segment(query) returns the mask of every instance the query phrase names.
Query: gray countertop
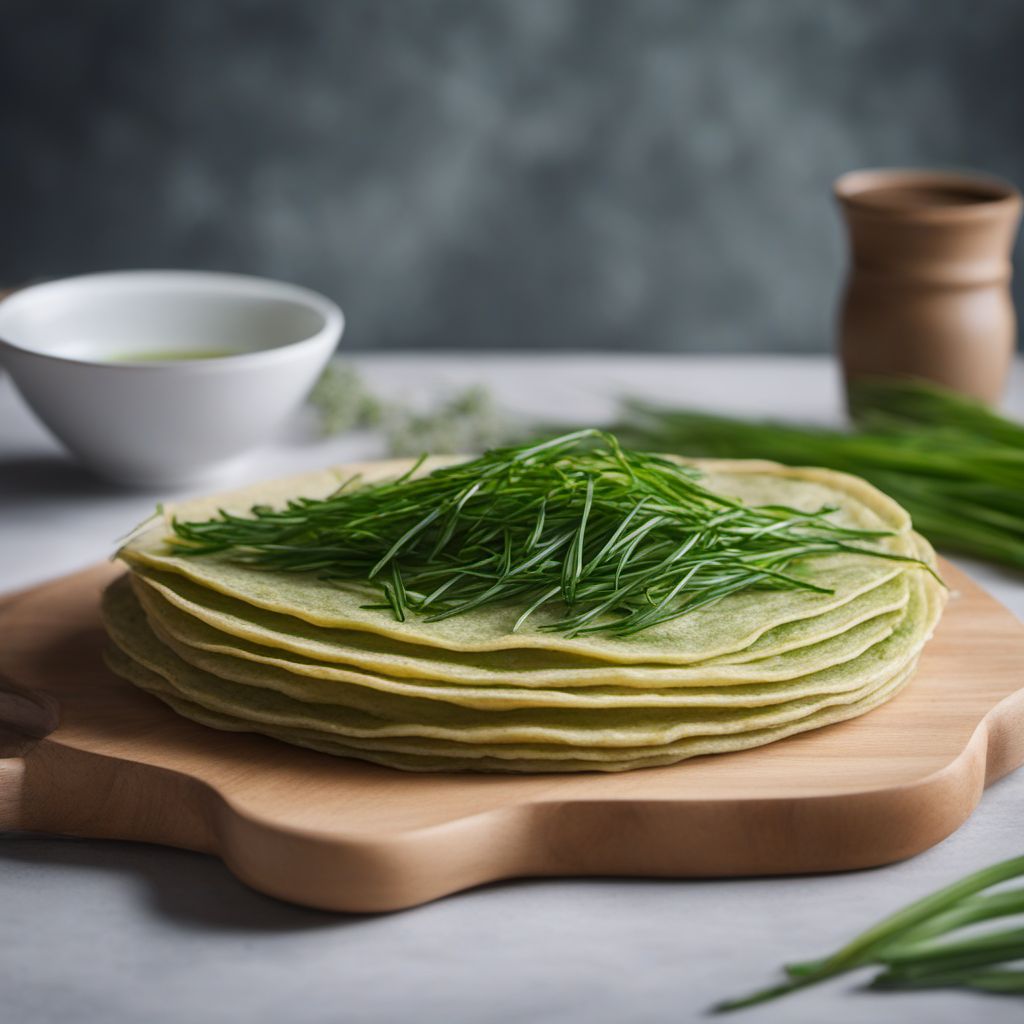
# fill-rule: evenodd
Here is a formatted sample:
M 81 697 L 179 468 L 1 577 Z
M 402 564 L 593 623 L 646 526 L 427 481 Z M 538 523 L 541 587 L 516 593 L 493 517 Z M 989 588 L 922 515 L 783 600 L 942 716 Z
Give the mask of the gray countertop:
M 714 1000 L 774 981 L 779 963 L 825 952 L 898 906 L 979 867 L 1023 851 L 1024 772 L 993 786 L 967 825 L 939 846 L 907 862 L 876 870 L 833 876 L 712 881 L 596 880 L 517 881 L 482 888 L 409 911 L 376 917 L 327 914 L 286 905 L 247 890 L 214 858 L 145 845 L 0 835 L 0 987 L 4 1020 L 35 1022 L 330 1022 L 676 1022 L 697 1019 Z M 489 384 L 511 409 L 597 420 L 608 414 L 615 393 L 630 391 L 712 409 L 829 422 L 837 419 L 838 389 L 830 361 L 816 358 L 397 356 L 358 359 L 369 383 L 416 403 L 476 380 Z M 5 379 L 0 382 L 0 591 L 28 585 L 104 558 L 115 538 L 148 513 L 158 496 L 116 491 L 95 482 L 66 459 L 32 419 Z M 884 995 L 862 991 L 863 976 L 850 976 L 737 1018 L 754 1022 L 861 1022 L 869 1019 L 954 1024 L 982 1014 L 990 1024 L 1021 1020 L 1019 1000 L 952 993 Z M 255 457 L 245 473 L 255 478 L 376 454 L 380 443 L 368 434 L 318 441 L 300 416 L 276 445 Z M 1010 573 L 963 561 L 959 562 L 1024 619 L 1024 581 Z M 1024 408 L 1024 367 L 1017 365 L 1008 405 L 1019 414 Z

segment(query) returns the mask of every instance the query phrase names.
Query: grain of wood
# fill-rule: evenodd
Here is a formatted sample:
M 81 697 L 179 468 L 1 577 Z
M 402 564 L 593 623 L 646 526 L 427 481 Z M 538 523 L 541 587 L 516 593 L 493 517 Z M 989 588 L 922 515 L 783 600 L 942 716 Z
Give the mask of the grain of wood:
M 1024 763 L 1024 626 L 962 573 L 944 562 L 940 569 L 953 590 L 947 611 L 911 685 L 890 703 L 857 719 L 748 751 L 694 759 L 674 766 L 616 774 L 513 776 L 408 774 L 294 748 L 263 737 L 218 732 L 179 718 L 160 703 L 115 677 L 102 664 L 99 592 L 119 570 L 106 564 L 5 599 L 0 605 L 0 670 L 9 678 L 0 709 L 0 827 L 150 841 L 217 854 L 248 885 L 282 899 L 332 910 L 383 911 L 409 907 L 486 881 L 515 876 L 576 875 L 723 876 L 833 871 L 883 864 L 918 853 L 946 837 L 968 818 L 986 785 Z M 52 700 L 60 709 L 60 724 L 42 739 L 38 735 L 53 727 Z

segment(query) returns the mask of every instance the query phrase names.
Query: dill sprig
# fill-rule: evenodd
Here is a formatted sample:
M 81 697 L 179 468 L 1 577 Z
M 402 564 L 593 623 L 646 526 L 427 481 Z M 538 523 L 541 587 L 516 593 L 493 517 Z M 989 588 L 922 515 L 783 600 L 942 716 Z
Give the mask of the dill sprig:
M 827 517 L 837 509 L 827 505 L 810 513 L 775 505 L 753 507 L 706 489 L 698 481 L 699 473 L 661 456 L 622 448 L 613 435 L 594 429 L 583 429 L 540 443 L 495 449 L 473 460 L 417 476 L 419 462 L 397 481 L 367 484 L 352 478 L 326 499 L 295 498 L 282 509 L 255 505 L 246 516 L 222 512 L 204 523 L 173 520 L 171 545 L 180 555 L 213 556 L 277 571 L 312 573 L 336 583 L 368 582 L 380 589 L 381 602 L 365 606 L 389 611 L 400 622 L 413 612 L 435 622 L 491 605 L 514 606 L 519 630 L 541 606 L 559 606 L 559 617 L 541 628 L 575 636 L 602 632 L 625 637 L 748 589 L 828 591 L 809 574 L 797 575 L 793 564 L 812 556 L 846 552 L 916 561 L 862 545 L 886 532 L 845 528 Z

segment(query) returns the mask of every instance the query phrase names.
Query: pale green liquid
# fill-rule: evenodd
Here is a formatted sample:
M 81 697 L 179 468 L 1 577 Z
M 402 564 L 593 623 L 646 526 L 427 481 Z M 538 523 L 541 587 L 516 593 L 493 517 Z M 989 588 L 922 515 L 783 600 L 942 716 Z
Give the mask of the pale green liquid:
M 157 350 L 132 353 L 117 353 L 105 356 L 104 361 L 117 363 L 162 362 L 170 362 L 222 358 L 242 354 L 244 350 L 238 349 L 183 349 L 181 350 Z

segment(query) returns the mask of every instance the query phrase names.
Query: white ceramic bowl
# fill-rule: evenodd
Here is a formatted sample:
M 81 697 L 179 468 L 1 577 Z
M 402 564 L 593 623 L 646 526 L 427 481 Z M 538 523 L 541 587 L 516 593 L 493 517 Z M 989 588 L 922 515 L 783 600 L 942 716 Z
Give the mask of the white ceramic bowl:
M 295 285 L 233 274 L 175 271 L 135 271 L 86 275 L 28 287 L 0 302 L 0 359 L 31 408 L 65 446 L 101 475 L 122 483 L 147 487 L 177 487 L 209 482 L 228 473 L 244 452 L 267 440 L 309 392 L 341 336 L 345 320 L 338 306 L 323 296 Z

